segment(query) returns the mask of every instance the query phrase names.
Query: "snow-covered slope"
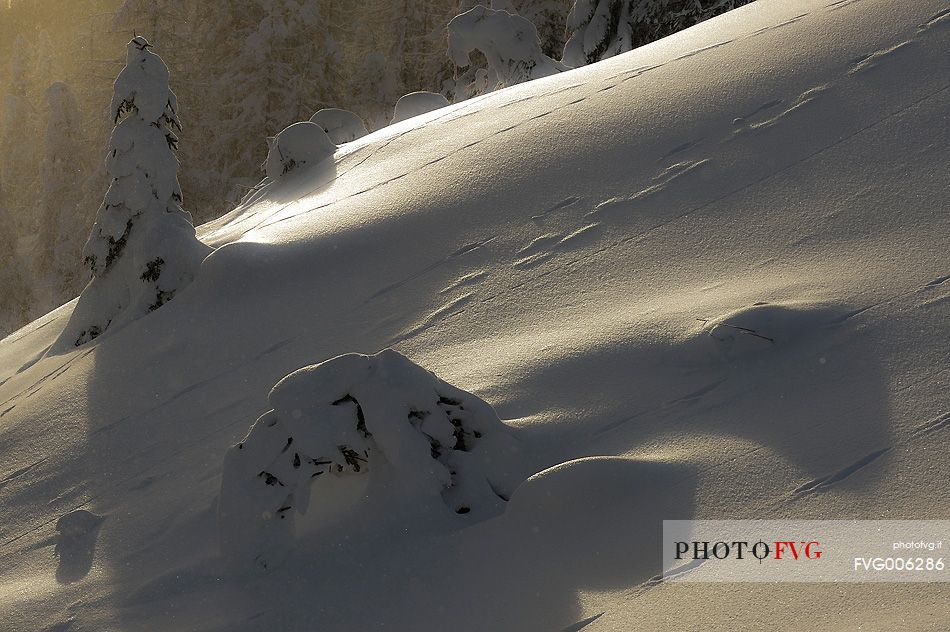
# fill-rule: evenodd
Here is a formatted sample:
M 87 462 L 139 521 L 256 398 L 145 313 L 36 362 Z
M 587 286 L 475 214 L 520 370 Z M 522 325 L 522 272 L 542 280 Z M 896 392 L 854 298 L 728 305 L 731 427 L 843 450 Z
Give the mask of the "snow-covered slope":
M 945 584 L 699 585 L 650 582 L 660 566 L 655 541 L 663 518 L 947 518 L 950 461 L 947 457 L 948 365 L 950 16 L 945 0 L 762 0 L 656 43 L 593 66 L 516 86 L 393 125 L 338 148 L 334 161 L 287 173 L 198 235 L 218 249 L 204 261 L 199 277 L 169 305 L 70 354 L 42 357 L 68 319 L 67 305 L 0 342 L 0 621 L 9 630 L 579 630 L 684 629 L 786 628 L 939 629 L 950 617 Z M 521 482 L 500 517 L 431 521 L 409 509 L 368 520 L 349 519 L 338 503 L 312 504 L 290 560 L 265 572 L 234 573 L 219 559 L 216 514 L 225 453 L 269 407 L 267 393 L 285 374 L 347 352 L 374 353 L 388 346 L 491 404 L 518 441 L 521 457 L 506 474 Z

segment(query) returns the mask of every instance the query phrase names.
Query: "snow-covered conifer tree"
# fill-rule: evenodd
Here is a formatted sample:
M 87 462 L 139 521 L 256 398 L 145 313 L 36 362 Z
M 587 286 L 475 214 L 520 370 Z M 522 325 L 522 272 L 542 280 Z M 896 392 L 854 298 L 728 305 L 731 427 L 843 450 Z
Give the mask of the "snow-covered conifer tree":
M 567 28 L 571 35 L 565 46 L 562 61 L 569 66 L 576 67 L 599 61 L 656 40 L 747 3 L 752 0 L 576 0 L 567 20 Z
M 36 255 L 37 281 L 45 289 L 44 296 L 36 296 L 43 301 L 42 311 L 58 306 L 63 299 L 69 298 L 63 279 L 73 276 L 82 244 L 76 240 L 86 230 L 73 219 L 76 214 L 76 196 L 87 173 L 81 139 L 82 122 L 76 101 L 68 85 L 57 81 L 48 87 L 46 94 L 48 116 L 44 158 L 40 170 L 42 184 L 38 251 Z
M 122 325 L 162 306 L 194 279 L 201 261 L 211 249 L 197 240 L 190 216 L 182 207 L 182 195 L 177 179 L 178 162 L 175 152 L 178 140 L 175 131 L 180 129 L 176 97 L 169 87 L 169 70 L 143 37 L 134 37 L 127 46 L 127 64 L 115 81 L 111 109 L 116 123 L 106 160 L 106 169 L 113 178 L 83 252 L 83 259 L 93 273 L 93 279 L 84 290 L 68 324 L 54 348 L 57 352 L 88 342 L 108 329 Z
M 572 6 L 572 0 L 520 0 L 515 3 L 518 14 L 531 22 L 536 27 L 543 52 L 548 56 L 554 58 L 560 57 L 564 47 L 566 18 Z
M 289 125 L 275 137 L 268 139 L 269 152 L 263 167 L 266 176 L 273 180 L 301 168 L 315 165 L 333 156 L 337 146 L 323 128 L 310 120 Z
M 564 65 L 548 57 L 542 52 L 536 28 L 526 19 L 503 10 L 493 10 L 480 4 L 452 19 L 448 25 L 448 55 L 459 68 L 471 65 L 470 53 L 476 50 L 483 53 L 488 63 L 488 69 L 456 87 L 456 98 L 494 90 L 560 72 L 566 69 Z
M 0 312 L 0 339 L 26 322 L 30 298 L 30 291 L 24 279 L 18 259 L 16 234 L 14 217 L 4 203 L 4 191 L 0 182 L 0 295 L 3 299 L 3 308 Z
M 3 103 L 3 118 L 0 125 L 0 170 L 6 187 L 5 196 L 7 208 L 14 214 L 14 223 L 18 234 L 23 234 L 33 221 L 30 206 L 35 200 L 32 195 L 35 187 L 36 165 L 38 156 L 37 143 L 33 140 L 36 124 L 29 88 L 30 80 L 29 72 L 34 62 L 33 46 L 30 40 L 19 34 L 9 66 L 9 80 Z

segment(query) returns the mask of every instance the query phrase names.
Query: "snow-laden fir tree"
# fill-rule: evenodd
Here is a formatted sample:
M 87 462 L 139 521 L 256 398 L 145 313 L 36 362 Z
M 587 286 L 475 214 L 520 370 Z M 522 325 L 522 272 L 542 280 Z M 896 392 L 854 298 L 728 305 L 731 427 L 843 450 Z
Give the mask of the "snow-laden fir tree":
M 196 0 L 121 0 L 114 14 L 110 11 L 112 29 L 118 33 L 148 33 L 152 41 L 160 43 L 159 53 L 175 78 L 175 91 L 182 111 L 189 111 L 188 134 L 179 148 L 178 153 L 182 168 L 179 173 L 179 180 L 195 222 L 199 224 L 226 211 L 223 196 L 219 196 L 214 169 L 208 168 L 214 151 L 208 151 L 209 145 L 220 133 L 208 110 L 220 93 L 207 84 L 219 73 L 210 62 L 206 42 L 202 42 L 204 24 L 198 21 L 199 12 L 207 6 L 220 12 L 228 3 L 209 3 Z
M 0 313 L 0 339 L 26 322 L 31 296 L 29 288 L 23 277 L 23 270 L 18 258 L 14 213 L 4 204 L 4 187 L 0 181 L 0 294 L 2 306 Z
M 202 118 L 213 122 L 205 131 L 207 150 L 192 163 L 209 173 L 208 188 L 214 191 L 214 197 L 225 202 L 237 202 L 246 190 L 257 182 L 257 169 L 264 160 L 263 144 L 255 140 L 275 135 L 290 124 L 308 119 L 315 110 L 337 101 L 334 96 L 341 81 L 340 54 L 318 2 L 311 0 L 235 0 L 227 3 L 203 3 L 198 18 L 201 24 L 202 63 L 213 69 L 203 80 L 211 86 L 205 91 L 212 96 L 202 103 Z
M 294 171 L 318 164 L 323 161 L 332 157 L 336 149 L 335 143 L 319 124 L 309 121 L 304 121 L 290 125 L 274 137 L 268 139 L 268 155 L 263 165 L 263 170 L 268 179 L 275 180 Z
M 571 35 L 565 45 L 561 61 L 572 67 L 579 67 L 630 50 L 632 46 L 632 39 L 629 30 L 629 3 L 625 0 L 576 0 L 567 18 L 567 28 Z
M 78 239 L 88 228 L 76 222 L 76 197 L 87 174 L 82 143 L 82 120 L 77 103 L 69 86 L 60 81 L 49 86 L 45 94 L 47 103 L 47 126 L 44 158 L 39 171 L 42 184 L 38 252 L 36 270 L 37 300 L 42 301 L 39 311 L 44 312 L 57 306 L 74 295 L 70 295 L 71 280 L 75 275 L 82 243 Z
M 448 25 L 448 56 L 458 67 L 467 67 L 471 65 L 470 53 L 476 50 L 484 54 L 488 64 L 488 69 L 479 69 L 472 78 L 463 74 L 456 84 L 455 93 L 457 99 L 498 89 L 560 72 L 566 69 L 564 65 L 543 54 L 536 27 L 523 17 L 501 10 L 497 10 L 478 5 L 452 19 Z
M 115 328 L 159 308 L 193 280 L 203 259 L 211 250 L 196 238 L 190 215 L 182 207 L 182 196 L 177 178 L 178 162 L 175 152 L 178 141 L 175 130 L 180 130 L 176 97 L 169 87 L 169 72 L 161 58 L 152 52 L 144 37 L 135 37 L 127 44 L 127 64 L 115 81 L 111 109 L 116 123 L 106 160 L 106 168 L 112 179 L 83 252 L 83 259 L 93 275 L 53 351 L 60 351 L 86 343 L 111 328 Z
M 605 59 L 643 45 L 750 2 L 752 0 L 576 0 L 567 20 L 567 29 L 571 35 L 565 45 L 562 61 L 570 67 L 577 67 Z
M 30 98 L 30 71 L 35 61 L 33 43 L 20 34 L 16 39 L 16 46 L 9 62 L 9 78 L 3 97 L 3 115 L 0 125 L 0 171 L 6 187 L 5 198 L 7 207 L 14 215 L 14 225 L 18 235 L 28 234 L 34 226 L 31 205 L 35 200 L 33 193 L 36 183 L 36 165 L 38 158 L 38 146 L 34 139 L 36 128 L 35 108 Z
M 565 43 L 565 19 L 572 5 L 572 0 L 460 0 L 456 13 L 461 14 L 479 5 L 498 11 L 502 11 L 525 18 L 535 26 L 542 53 L 553 59 L 560 55 Z M 441 78 L 436 84 L 442 87 L 442 92 L 456 100 L 463 100 L 475 93 L 487 91 L 484 85 L 489 71 L 487 61 L 483 53 L 477 50 L 469 55 L 470 63 L 460 73 L 457 68 L 452 79 Z
M 517 13 L 534 24 L 538 32 L 542 50 L 548 57 L 555 58 L 560 57 L 565 43 L 565 32 L 566 18 L 572 6 L 572 0 L 519 0 L 513 3 L 517 9 Z

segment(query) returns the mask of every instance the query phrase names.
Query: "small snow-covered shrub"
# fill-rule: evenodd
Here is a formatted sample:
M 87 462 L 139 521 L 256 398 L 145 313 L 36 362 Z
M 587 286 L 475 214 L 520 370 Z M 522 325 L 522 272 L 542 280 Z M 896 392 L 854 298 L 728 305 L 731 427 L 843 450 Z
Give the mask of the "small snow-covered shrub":
M 516 447 L 514 438 L 488 403 L 475 396 L 450 385 L 393 350 L 385 350 L 374 356 L 348 354 L 294 372 L 278 382 L 268 397 L 273 409 L 256 421 L 243 441 L 229 449 L 225 458 L 219 507 L 221 550 L 232 563 L 266 568 L 284 555 L 293 541 L 295 515 L 320 509 L 320 498 L 310 498 L 313 482 L 349 476 L 386 477 L 379 486 L 370 486 L 364 503 L 383 502 L 381 495 L 399 493 L 402 506 L 437 507 L 437 513 L 467 521 L 500 513 L 506 499 L 494 478 L 494 471 Z
M 333 155 L 336 149 L 335 144 L 321 126 L 312 122 L 306 121 L 292 124 L 279 133 L 276 137 L 269 139 L 269 151 L 264 166 L 265 173 L 270 178 L 275 179 L 294 170 L 307 165 L 314 165 Z
M 404 95 L 398 99 L 395 105 L 394 114 L 391 124 L 405 120 L 449 105 L 448 101 L 442 94 L 425 91 L 418 91 Z
M 483 53 L 488 63 L 488 70 L 480 69 L 470 78 L 462 77 L 456 83 L 456 95 L 467 95 L 491 91 L 560 72 L 568 68 L 543 54 L 536 27 L 526 19 L 503 10 L 494 10 L 481 5 L 477 5 L 471 9 L 453 18 L 448 25 L 448 55 L 456 66 L 467 67 L 471 65 L 470 53 L 477 50 Z
M 338 145 L 350 142 L 368 134 L 366 127 L 362 119 L 351 111 L 335 108 L 325 108 L 318 111 L 310 118 L 310 122 L 317 124 L 323 129 L 334 143 Z

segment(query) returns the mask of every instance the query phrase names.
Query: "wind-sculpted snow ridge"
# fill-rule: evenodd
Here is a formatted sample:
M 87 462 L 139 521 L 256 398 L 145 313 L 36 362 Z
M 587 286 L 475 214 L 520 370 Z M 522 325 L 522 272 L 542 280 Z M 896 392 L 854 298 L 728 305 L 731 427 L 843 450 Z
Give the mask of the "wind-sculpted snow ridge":
M 760 629 L 763 621 L 787 621 L 786 629 L 936 629 L 949 618 L 945 584 L 678 584 L 659 575 L 663 519 L 945 518 L 950 420 L 947 235 L 950 147 L 946 0 L 791 0 L 754 3 L 629 54 L 469 100 L 381 129 L 337 149 L 333 157 L 265 182 L 248 203 L 201 231 L 216 247 L 193 284 L 162 309 L 66 356 L 44 355 L 74 308 L 71 304 L 0 342 L 0 628 L 14 630 L 395 630 L 627 632 L 632 629 Z M 476 403 L 414 366 L 351 355 L 296 374 L 264 401 L 274 384 L 294 370 L 351 351 L 389 347 L 489 402 L 518 438 L 516 456 L 491 412 L 481 430 Z M 443 448 L 456 437 L 438 397 L 460 400 L 466 452 Z M 476 466 L 444 487 L 449 458 L 474 460 Z M 89 516 L 57 522 L 80 509 L 106 518 L 96 530 Z M 442 436 L 408 415 L 427 410 Z M 237 567 L 222 569 L 221 538 Z M 252 422 L 273 408 L 238 450 Z M 439 439 L 439 459 L 424 432 Z
M 269 394 L 269 402 L 275 408 L 258 419 L 242 442 L 228 450 L 225 460 L 220 503 L 221 547 L 227 559 L 238 567 L 250 563 L 266 569 L 283 557 L 293 545 L 295 515 L 308 513 L 315 479 L 337 481 L 344 477 L 369 475 L 364 500 L 371 515 L 379 495 L 399 495 L 404 506 L 417 506 L 420 513 L 454 514 L 468 522 L 499 514 L 508 498 L 498 466 L 517 452 L 515 439 L 487 402 L 450 385 L 391 349 L 372 356 L 348 354 L 296 371 L 280 381 Z M 328 508 L 317 506 L 312 509 L 325 514 Z

